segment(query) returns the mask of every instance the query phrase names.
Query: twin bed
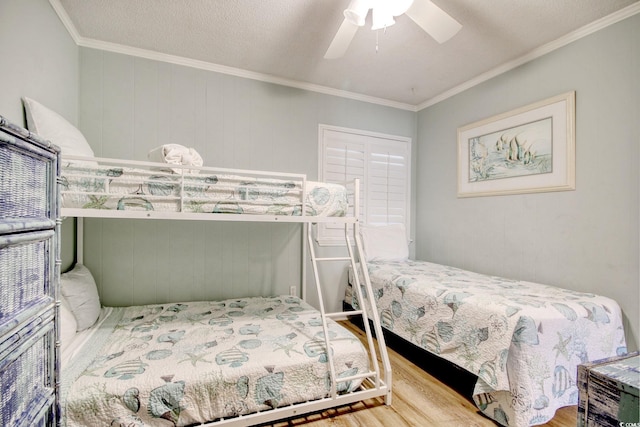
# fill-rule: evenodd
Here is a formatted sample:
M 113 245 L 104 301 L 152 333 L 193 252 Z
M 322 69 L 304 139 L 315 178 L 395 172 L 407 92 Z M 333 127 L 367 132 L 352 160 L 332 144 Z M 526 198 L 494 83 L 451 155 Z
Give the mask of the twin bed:
M 367 269 L 383 328 L 429 353 L 450 362 L 477 376 L 472 398 L 482 413 L 504 426 L 525 426 L 542 424 L 551 420 L 558 408 L 578 404 L 577 365 L 589 361 L 626 353 L 625 340 L 620 309 L 616 302 L 605 297 L 522 281 L 484 275 L 443 265 L 407 260 L 374 260 L 367 263 Z M 360 306 L 357 298 L 348 287 L 346 302 L 356 308 Z

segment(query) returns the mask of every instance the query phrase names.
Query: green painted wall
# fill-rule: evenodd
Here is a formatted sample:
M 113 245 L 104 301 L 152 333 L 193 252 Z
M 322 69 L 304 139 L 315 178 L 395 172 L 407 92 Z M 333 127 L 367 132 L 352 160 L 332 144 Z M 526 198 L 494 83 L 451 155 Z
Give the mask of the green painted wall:
M 418 258 L 487 273 L 605 295 L 618 301 L 624 313 L 629 347 L 637 350 L 640 331 L 639 239 L 640 83 L 640 15 L 635 15 L 419 112 L 418 124 L 416 197 L 417 203 L 416 253 Z M 457 127 L 572 90 L 576 91 L 576 191 L 457 199 Z
M 306 174 L 312 180 L 318 177 L 318 124 L 326 124 L 415 138 L 416 113 L 202 70 L 82 47 L 80 58 L 80 126 L 98 156 L 145 160 L 149 150 L 164 143 L 177 143 L 194 148 L 203 156 L 205 166 L 282 171 Z M 299 225 L 162 221 L 93 220 L 86 220 L 86 240 L 85 262 L 96 276 L 103 302 L 110 305 L 124 305 L 174 300 L 215 299 L 253 295 L 288 294 L 290 287 L 299 284 L 301 276 L 301 233 Z M 323 281 L 328 309 L 334 311 L 341 307 L 346 281 L 345 267 L 341 265 L 324 272 Z M 335 251 L 330 248 L 321 248 L 322 253 Z M 311 292 L 309 301 L 316 301 Z
M 0 98 L 0 114 L 16 124 L 26 127 L 26 121 L 21 100 L 23 96 L 30 97 L 52 108 L 72 123 L 77 123 L 79 78 L 79 49 L 63 25 L 47 0 L 1 0 L 0 5 L 0 83 L 2 94 Z M 67 269 L 73 262 L 73 227 L 72 220 L 63 222 L 62 233 L 62 243 L 63 269 Z

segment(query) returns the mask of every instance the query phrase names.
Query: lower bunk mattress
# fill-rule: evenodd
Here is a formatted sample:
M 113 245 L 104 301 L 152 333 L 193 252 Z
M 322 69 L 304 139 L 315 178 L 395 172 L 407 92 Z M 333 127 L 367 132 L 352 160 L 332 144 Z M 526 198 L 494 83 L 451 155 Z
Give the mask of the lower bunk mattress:
M 62 407 L 63 423 L 67 426 L 125 425 L 130 426 L 199 424 L 327 397 L 331 387 L 327 355 L 320 313 L 297 297 L 282 296 L 266 298 L 249 298 L 212 302 L 193 302 L 161 304 L 111 309 L 107 317 L 98 324 L 62 371 Z M 338 379 L 369 371 L 369 356 L 357 337 L 335 322 L 328 320 L 334 364 Z M 346 393 L 359 388 L 360 381 L 337 382 L 337 392 Z
M 538 284 L 484 275 L 433 263 L 409 260 L 401 262 L 368 262 L 368 269 L 382 327 L 430 352 L 461 367 L 477 376 L 473 399 L 481 412 L 504 426 L 526 426 L 546 423 L 553 417 L 557 408 L 578 404 L 577 366 L 588 361 L 627 353 L 620 308 L 616 302 L 605 297 Z M 352 290 L 348 289 L 346 302 L 357 308 L 359 304 Z
M 109 166 L 86 163 L 63 164 L 61 182 L 62 208 L 100 209 L 172 212 L 276 215 L 301 216 L 304 210 L 304 215 L 335 217 L 345 216 L 348 206 L 347 189 L 339 184 L 304 181 L 305 196 L 303 201 L 303 181 L 296 179 L 279 179 L 249 175 L 245 176 L 209 172 L 205 169 L 199 174 L 180 175 L 159 170 Z

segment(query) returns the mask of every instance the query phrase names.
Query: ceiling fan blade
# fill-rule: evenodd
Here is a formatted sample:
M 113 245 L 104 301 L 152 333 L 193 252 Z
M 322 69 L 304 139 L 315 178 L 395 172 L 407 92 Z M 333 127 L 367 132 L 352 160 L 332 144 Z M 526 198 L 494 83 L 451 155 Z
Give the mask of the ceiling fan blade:
M 325 59 L 334 59 L 342 57 L 348 48 L 356 32 L 359 27 L 345 19 L 339 29 L 324 56 Z
M 462 25 L 436 5 L 429 0 L 415 0 L 410 8 L 405 12 L 410 18 L 439 43 L 443 43 L 451 38 L 461 29 Z

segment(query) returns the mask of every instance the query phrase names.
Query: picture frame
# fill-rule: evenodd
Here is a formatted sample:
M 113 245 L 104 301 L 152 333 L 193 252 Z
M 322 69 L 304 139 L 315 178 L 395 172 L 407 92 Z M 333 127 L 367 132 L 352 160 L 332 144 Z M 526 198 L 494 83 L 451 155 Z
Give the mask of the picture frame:
M 457 132 L 458 156 L 458 198 L 470 197 L 575 190 L 575 91 L 571 91 L 501 114 L 460 127 Z

